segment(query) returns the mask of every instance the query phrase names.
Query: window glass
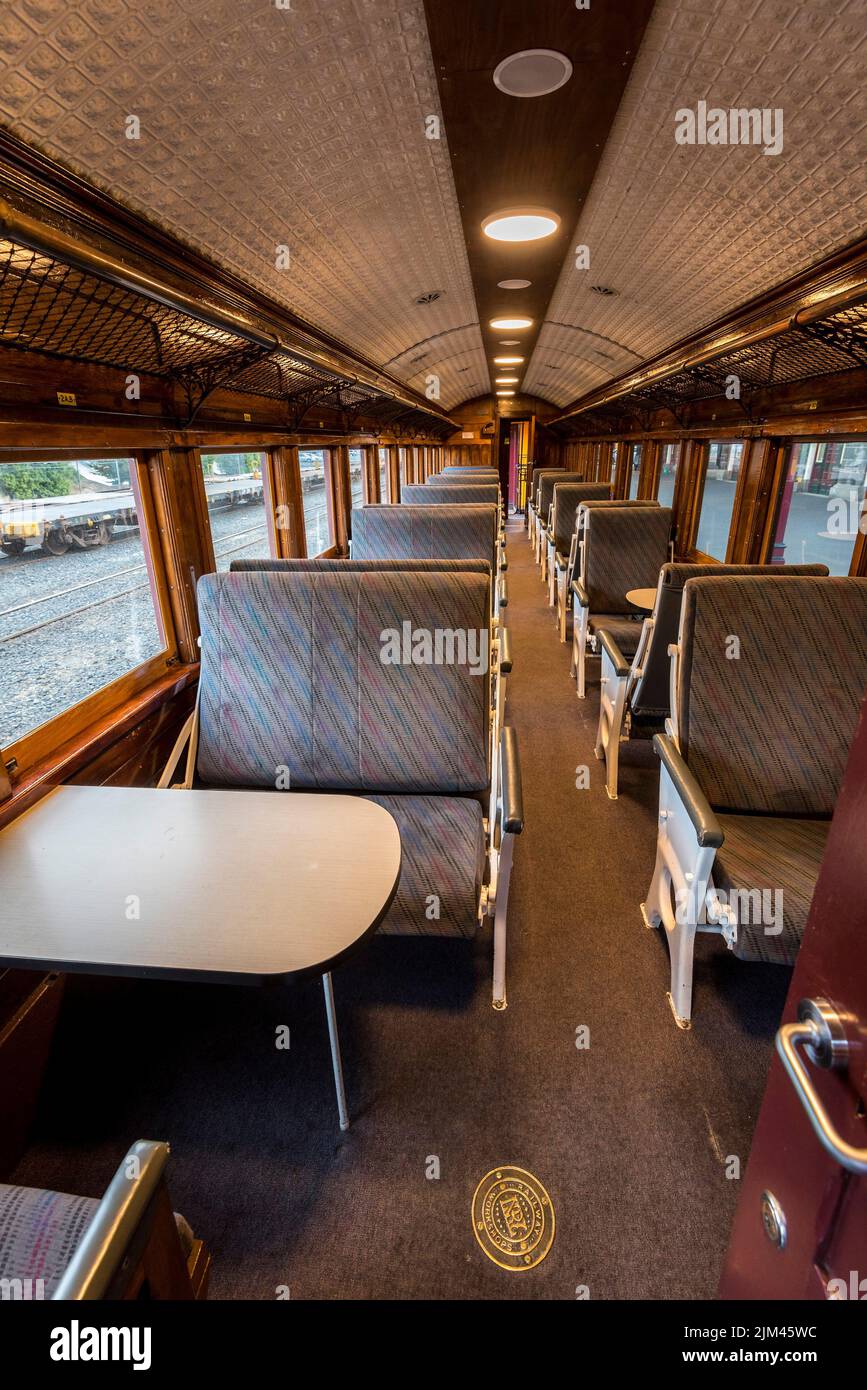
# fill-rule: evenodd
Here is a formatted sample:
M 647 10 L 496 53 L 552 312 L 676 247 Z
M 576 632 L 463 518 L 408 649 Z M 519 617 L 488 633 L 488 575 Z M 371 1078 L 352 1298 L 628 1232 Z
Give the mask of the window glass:
M 629 487 L 628 496 L 631 500 L 637 498 L 638 494 L 638 486 L 640 474 L 642 451 L 641 445 L 633 445 L 631 453 L 631 463 L 628 483 Z
M 858 530 L 867 531 L 867 508 L 865 504 L 865 476 L 867 472 L 867 441 L 850 442 L 806 442 L 792 444 L 782 493 L 771 559 L 772 563 L 825 563 L 833 575 L 848 575 Z
M 227 571 L 234 559 L 266 557 L 270 552 L 263 491 L 262 474 L 265 458 L 262 452 L 201 454 L 201 462 L 217 571 Z
M 326 479 L 326 457 L 324 449 L 299 449 L 299 460 L 308 557 L 314 557 L 330 547 L 332 543 L 329 524 Z
M 362 448 L 351 448 L 348 451 L 349 461 L 351 508 L 354 509 L 364 504 L 364 456 Z
M 680 449 L 677 443 L 669 443 L 663 446 L 660 467 L 660 472 L 657 499 L 662 507 L 672 507 L 673 503 Z
M 725 560 L 743 448 L 741 441 L 712 441 L 709 443 L 696 548 L 701 552 L 721 561 Z
M 616 443 L 612 445 L 610 476 L 609 481 L 613 487 L 616 476 L 619 457 L 619 452 L 620 446 Z
M 165 650 L 165 636 L 145 553 L 131 477 L 132 459 L 0 463 L 0 745 L 5 747 Z
M 385 446 L 378 449 L 379 478 L 380 503 L 384 504 L 390 502 L 389 471 L 389 459 L 388 450 Z

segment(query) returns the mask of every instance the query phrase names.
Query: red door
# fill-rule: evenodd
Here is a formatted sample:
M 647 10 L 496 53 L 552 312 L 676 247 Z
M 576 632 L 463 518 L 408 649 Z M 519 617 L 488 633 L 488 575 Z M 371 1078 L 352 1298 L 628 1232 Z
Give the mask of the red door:
M 722 1299 L 867 1299 L 867 932 L 867 704 L 865 700 L 835 813 L 804 939 L 777 1038 L 777 1046 L 743 1184 L 720 1289 Z M 796 1032 L 800 1009 L 809 1018 Z M 781 1055 L 788 1050 L 788 1069 Z

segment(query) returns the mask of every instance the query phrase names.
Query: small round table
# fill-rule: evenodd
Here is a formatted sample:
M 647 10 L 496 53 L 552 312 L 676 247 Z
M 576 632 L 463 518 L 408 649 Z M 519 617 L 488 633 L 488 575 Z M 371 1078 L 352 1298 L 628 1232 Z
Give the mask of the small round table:
M 628 601 L 636 607 L 644 609 L 648 611 L 652 611 L 655 605 L 657 590 L 654 586 L 654 588 L 641 588 L 628 591 L 625 596 Z

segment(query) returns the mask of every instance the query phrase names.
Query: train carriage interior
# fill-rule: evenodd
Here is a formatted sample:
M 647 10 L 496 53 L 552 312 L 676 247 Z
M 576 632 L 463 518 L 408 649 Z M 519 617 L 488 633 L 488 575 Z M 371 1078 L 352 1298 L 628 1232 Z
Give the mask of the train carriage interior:
M 31 1302 L 574 1301 L 692 1304 L 867 1298 L 867 112 L 867 13 L 850 0 L 5 0 L 0 11 L 0 1295 Z

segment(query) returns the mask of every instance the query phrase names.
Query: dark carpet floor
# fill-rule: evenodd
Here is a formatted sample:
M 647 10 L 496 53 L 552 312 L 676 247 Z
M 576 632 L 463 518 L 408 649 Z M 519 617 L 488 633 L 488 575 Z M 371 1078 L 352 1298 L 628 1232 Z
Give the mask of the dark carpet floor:
M 491 933 L 472 944 L 380 938 L 334 976 L 353 1124 L 344 1136 L 337 1127 L 320 984 L 312 981 L 273 991 L 71 978 L 32 1143 L 12 1181 L 99 1196 L 130 1142 L 140 1136 L 171 1141 L 171 1197 L 213 1252 L 212 1297 L 270 1299 L 285 1285 L 293 1298 L 571 1298 L 585 1284 L 592 1298 L 708 1298 L 714 1296 L 740 1184 L 725 1177 L 727 1156 L 746 1160 L 789 975 L 786 970 L 740 964 L 716 938 L 699 938 L 692 1032 L 677 1031 L 667 1005 L 668 963 L 665 941 L 643 927 L 639 912 L 654 861 L 658 767 L 646 740 L 623 749 L 619 801 L 605 796 L 603 767 L 593 757 L 597 701 L 594 661 L 588 700 L 580 705 L 523 529 L 513 524 L 509 536 L 510 617 L 515 662 L 508 717 L 519 733 L 527 826 L 516 851 L 510 908 L 507 1012 L 491 1010 Z M 517 1274 L 500 1270 L 481 1253 L 470 1225 L 470 1199 L 481 1176 L 504 1162 L 527 1168 L 546 1185 L 556 1210 L 557 1234 L 551 1253 L 539 1267 Z M 275 1049 L 275 1028 L 291 1027 L 291 1050 Z M 575 768 L 590 766 L 591 788 L 577 790 Z M 589 1049 L 574 1046 L 580 1026 L 590 1028 Z M 439 1160 L 440 1179 L 427 1178 L 432 1155 Z

